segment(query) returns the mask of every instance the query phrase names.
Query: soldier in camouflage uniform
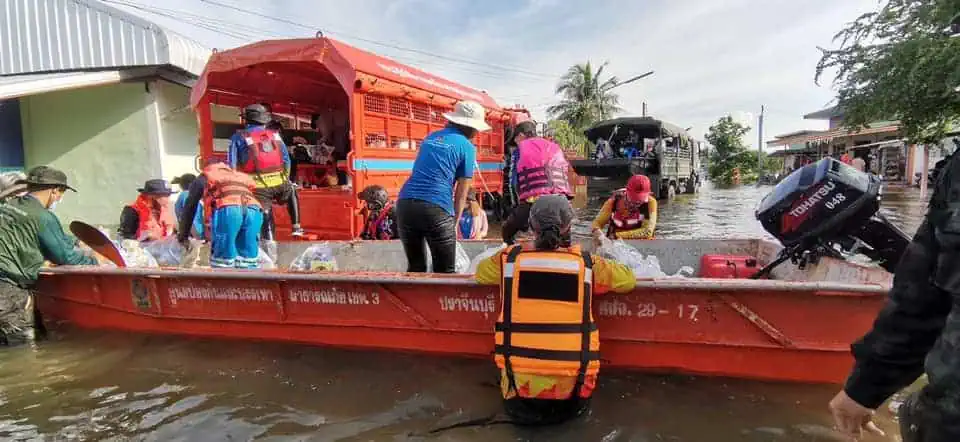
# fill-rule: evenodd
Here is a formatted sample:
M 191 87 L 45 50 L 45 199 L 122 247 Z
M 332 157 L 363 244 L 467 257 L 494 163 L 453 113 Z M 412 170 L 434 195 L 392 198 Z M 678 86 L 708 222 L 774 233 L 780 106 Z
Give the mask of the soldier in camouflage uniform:
M 859 438 L 863 430 L 881 433 L 871 421 L 872 412 L 892 395 L 913 382 L 925 371 L 930 383 L 919 392 L 912 395 L 899 409 L 901 430 L 904 442 L 960 442 L 960 309 L 953 310 L 954 306 L 960 304 L 960 155 L 953 153 L 935 187 L 927 215 L 899 263 L 887 303 L 877 317 L 872 330 L 851 347 L 856 364 L 842 391 L 829 404 L 839 429 L 852 438 Z
M 31 170 L 25 179 L 16 182 L 26 186 L 27 194 L 10 198 L 0 205 L 0 345 L 13 345 L 33 341 L 34 337 L 35 313 L 33 296 L 31 289 L 38 279 L 38 273 L 45 260 L 58 265 L 96 265 L 99 259 L 75 251 L 73 240 L 66 236 L 57 217 L 51 210 L 61 200 L 68 189 L 73 190 L 68 184 L 65 173 L 43 166 Z

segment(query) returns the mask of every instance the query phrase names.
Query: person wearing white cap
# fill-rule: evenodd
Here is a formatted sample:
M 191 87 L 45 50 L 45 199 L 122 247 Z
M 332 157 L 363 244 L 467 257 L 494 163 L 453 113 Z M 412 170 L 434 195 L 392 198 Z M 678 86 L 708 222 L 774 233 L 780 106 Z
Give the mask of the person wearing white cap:
M 485 109 L 478 103 L 470 101 L 460 101 L 452 112 L 443 115 L 449 121 L 445 128 L 428 135 L 421 144 L 410 177 L 400 191 L 397 207 L 399 233 L 408 262 L 408 272 L 427 272 L 425 244 L 429 246 L 433 262 L 433 271 L 437 273 L 455 273 L 457 222 L 464 209 L 468 191 L 471 187 L 476 161 L 476 149 L 471 140 L 477 133 L 492 129 L 485 121 Z

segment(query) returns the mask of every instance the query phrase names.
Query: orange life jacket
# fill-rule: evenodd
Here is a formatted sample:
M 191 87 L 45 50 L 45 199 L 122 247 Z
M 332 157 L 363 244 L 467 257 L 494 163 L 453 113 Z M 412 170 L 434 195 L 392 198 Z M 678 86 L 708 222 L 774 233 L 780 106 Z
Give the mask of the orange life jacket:
M 612 239 L 616 239 L 616 232 L 628 231 L 640 228 L 644 220 L 649 219 L 649 205 L 645 203 L 637 207 L 631 207 L 627 204 L 625 189 L 619 189 L 613 194 L 614 203 L 610 220 L 607 230 L 607 236 Z
M 580 251 L 579 246 L 551 251 L 524 251 L 521 246 L 514 246 L 502 253 L 501 312 L 495 327 L 495 361 L 498 367 L 505 372 L 510 392 L 521 398 L 537 398 L 526 384 L 518 387 L 514 374 L 527 374 L 576 378 L 576 382 L 570 394 L 588 398 L 593 390 L 583 388 L 587 376 L 594 377 L 599 373 L 599 334 L 592 315 L 592 260 L 589 254 Z
M 206 167 L 203 173 L 207 181 L 203 197 L 204 205 L 204 214 L 206 231 L 210 231 L 212 215 L 216 209 L 229 206 L 262 207 L 253 192 L 256 187 L 255 183 L 247 174 L 233 170 L 224 163 L 216 163 Z
M 130 205 L 138 214 L 139 225 L 136 234 L 136 240 L 159 240 L 173 234 L 176 223 L 175 217 L 168 207 L 161 205 L 158 210 L 155 210 L 155 204 L 153 200 L 147 196 L 141 194 L 134 203 Z
M 237 168 L 241 171 L 250 174 L 263 174 L 284 171 L 284 165 L 282 147 L 282 140 L 279 133 L 275 131 L 266 129 L 255 129 L 248 131 L 240 131 L 241 136 L 243 137 L 247 145 L 248 151 L 246 161 Z

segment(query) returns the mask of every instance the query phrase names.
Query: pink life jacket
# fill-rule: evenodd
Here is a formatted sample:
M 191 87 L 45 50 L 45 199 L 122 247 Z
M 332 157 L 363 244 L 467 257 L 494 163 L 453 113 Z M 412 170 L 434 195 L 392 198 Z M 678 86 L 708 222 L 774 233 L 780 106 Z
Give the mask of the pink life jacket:
M 519 157 L 517 168 L 517 179 L 518 195 L 521 200 L 544 195 L 560 194 L 569 197 L 573 196 L 568 179 L 568 173 L 569 165 L 559 145 L 543 138 L 537 137 L 524 140 L 518 145 Z

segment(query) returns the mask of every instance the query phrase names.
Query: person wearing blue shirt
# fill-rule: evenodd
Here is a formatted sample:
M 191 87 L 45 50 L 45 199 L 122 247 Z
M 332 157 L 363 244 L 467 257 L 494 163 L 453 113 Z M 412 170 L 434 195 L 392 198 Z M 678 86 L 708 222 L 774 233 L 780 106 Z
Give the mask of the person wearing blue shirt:
M 397 207 L 399 233 L 408 262 L 408 272 L 427 272 L 425 242 L 430 248 L 434 273 L 454 273 L 456 264 L 457 220 L 461 217 L 472 182 L 476 160 L 476 148 L 470 140 L 480 131 L 488 131 L 490 127 L 485 120 L 485 110 L 478 102 L 462 101 L 455 106 L 454 112 L 443 114 L 449 122 L 445 128 L 428 135 L 421 144 L 410 177 L 400 191 Z
M 257 186 L 255 194 L 263 209 L 264 220 L 261 232 L 261 238 L 270 241 L 275 240 L 275 222 L 272 210 L 273 203 L 286 205 L 293 227 L 293 236 L 302 236 L 304 232 L 300 225 L 299 204 L 296 188 L 289 179 L 291 160 L 287 147 L 280 137 L 278 124 L 273 121 L 271 111 L 263 104 L 253 104 L 245 107 L 243 116 L 245 129 L 232 135 L 227 155 L 227 164 L 233 169 L 250 174 Z M 253 134 L 259 134 L 257 141 L 252 139 Z M 258 145 L 257 149 L 251 149 L 251 143 Z M 257 154 L 251 155 L 254 150 Z

